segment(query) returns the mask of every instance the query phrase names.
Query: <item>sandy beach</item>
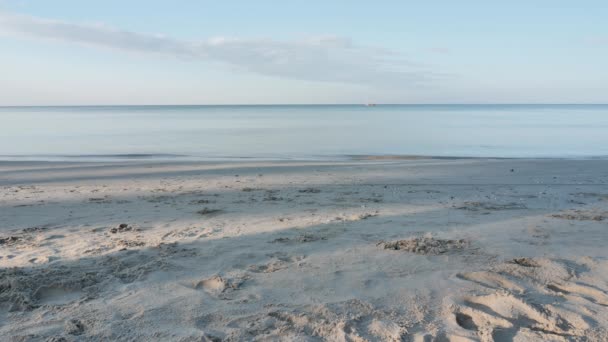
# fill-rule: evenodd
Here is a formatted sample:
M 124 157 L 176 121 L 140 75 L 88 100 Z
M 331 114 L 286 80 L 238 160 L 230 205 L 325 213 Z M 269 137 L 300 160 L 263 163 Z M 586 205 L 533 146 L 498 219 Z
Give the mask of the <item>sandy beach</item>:
M 608 160 L 444 159 L 362 158 L 350 161 L 300 162 L 295 161 L 70 163 L 66 162 L 0 162 L 0 341 L 490 341 L 608 341 Z

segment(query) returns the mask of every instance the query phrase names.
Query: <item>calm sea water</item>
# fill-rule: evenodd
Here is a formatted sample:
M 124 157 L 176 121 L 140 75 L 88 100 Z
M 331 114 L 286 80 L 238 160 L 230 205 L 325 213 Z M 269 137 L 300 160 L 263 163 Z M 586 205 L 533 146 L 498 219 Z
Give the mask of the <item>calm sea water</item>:
M 386 154 L 448 156 L 518 157 L 608 157 L 608 105 L 381 105 L 374 107 L 355 105 L 317 106 L 122 106 L 100 107 L 0 107 L 0 160 L 27 159 L 37 160 L 68 159 L 181 158 L 187 159 L 210 158 L 322 158 L 352 155 L 379 155 Z

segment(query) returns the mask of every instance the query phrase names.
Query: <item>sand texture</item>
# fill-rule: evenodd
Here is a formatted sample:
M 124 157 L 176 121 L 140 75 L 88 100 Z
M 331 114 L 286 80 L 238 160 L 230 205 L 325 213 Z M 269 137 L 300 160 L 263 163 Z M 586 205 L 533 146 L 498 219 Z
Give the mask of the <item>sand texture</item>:
M 0 162 L 0 341 L 475 341 L 608 341 L 608 160 L 491 160 L 483 159 L 363 158 L 337 162 L 146 162 L 118 163 Z

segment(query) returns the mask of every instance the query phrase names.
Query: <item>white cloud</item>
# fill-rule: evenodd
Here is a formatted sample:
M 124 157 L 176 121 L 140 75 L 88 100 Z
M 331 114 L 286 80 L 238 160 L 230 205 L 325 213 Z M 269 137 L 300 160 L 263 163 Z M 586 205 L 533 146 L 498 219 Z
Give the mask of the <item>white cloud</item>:
M 186 41 L 164 36 L 138 33 L 121 30 L 102 25 L 77 24 L 8 13 L 0 14 L 0 32 L 26 35 L 37 38 L 48 39 L 141 53 L 161 54 L 183 58 L 199 59 L 226 63 L 241 70 L 268 76 L 311 81 L 348 83 L 378 86 L 399 86 L 404 87 L 427 82 L 434 77 L 433 73 L 416 64 L 404 60 L 400 55 L 389 50 L 357 45 L 348 38 L 332 36 L 316 37 L 303 40 L 287 41 L 280 41 L 268 39 L 250 39 L 223 37 L 216 37 L 197 42 Z

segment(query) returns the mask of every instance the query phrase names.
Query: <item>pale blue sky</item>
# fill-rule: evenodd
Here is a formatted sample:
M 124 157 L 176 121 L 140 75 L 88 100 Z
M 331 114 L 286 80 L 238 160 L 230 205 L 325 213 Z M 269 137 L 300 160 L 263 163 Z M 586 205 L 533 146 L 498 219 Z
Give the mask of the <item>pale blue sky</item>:
M 608 103 L 608 2 L 604 1 L 319 1 L 158 1 L 0 0 L 0 105 L 116 104 L 351 103 L 375 102 L 382 103 Z

